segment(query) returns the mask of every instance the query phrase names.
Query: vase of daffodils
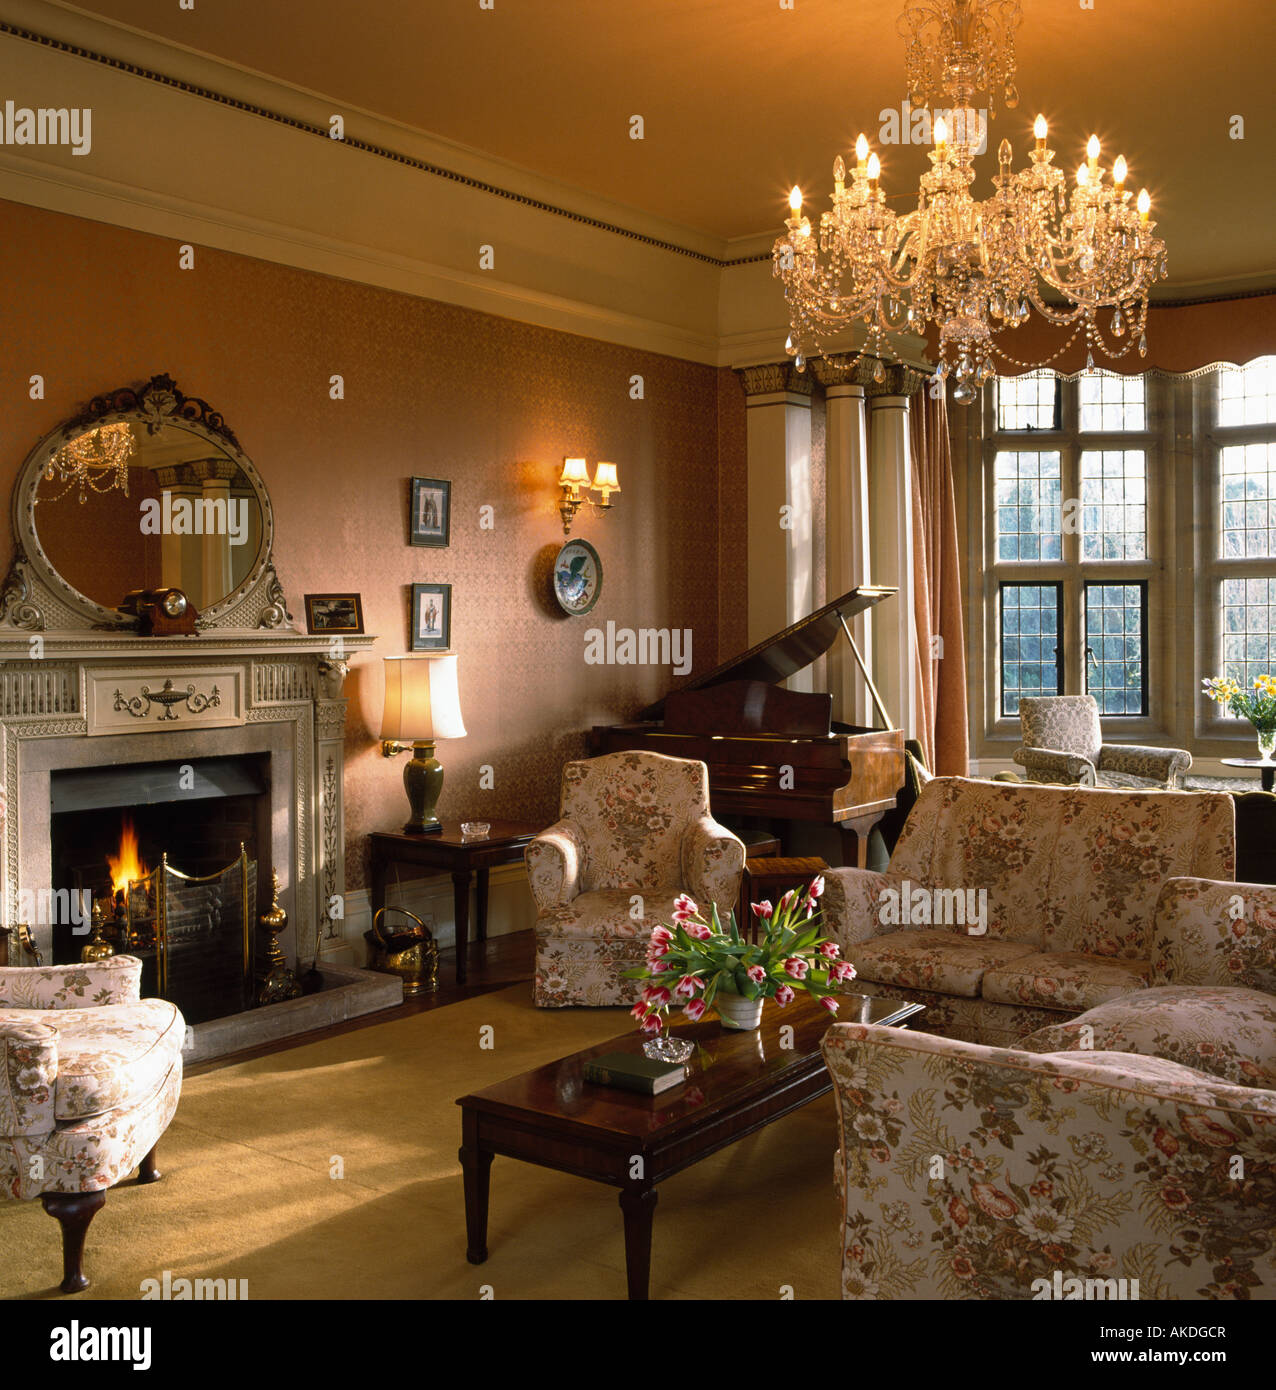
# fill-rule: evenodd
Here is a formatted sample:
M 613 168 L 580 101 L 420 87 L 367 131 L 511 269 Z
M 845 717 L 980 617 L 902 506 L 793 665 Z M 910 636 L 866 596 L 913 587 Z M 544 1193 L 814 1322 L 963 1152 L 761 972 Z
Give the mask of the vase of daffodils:
M 765 1000 L 772 999 L 783 1009 L 803 990 L 835 1016 L 839 987 L 856 975 L 850 963 L 841 960 L 837 944 L 820 935 L 818 901 L 825 885 L 819 876 L 809 886 L 787 892 L 776 907 L 767 901 L 751 905 L 757 924 L 757 939 L 751 942 L 741 935 L 732 913 L 724 927 L 714 904 L 705 918 L 697 904 L 685 894 L 676 899 L 670 924 L 657 926 L 651 934 L 646 967 L 626 972 L 627 977 L 649 981 L 632 1013 L 643 1031 L 659 1040 L 670 1008 L 680 1007 L 685 1017 L 698 1021 L 714 1006 L 725 1029 L 751 1030 L 759 1026 Z
M 1229 678 L 1209 678 L 1203 684 L 1206 695 L 1237 715 L 1247 719 L 1253 726 L 1257 739 L 1260 759 L 1271 763 L 1276 753 L 1276 676 L 1266 674 L 1253 678 L 1252 692 L 1245 692 L 1237 682 Z

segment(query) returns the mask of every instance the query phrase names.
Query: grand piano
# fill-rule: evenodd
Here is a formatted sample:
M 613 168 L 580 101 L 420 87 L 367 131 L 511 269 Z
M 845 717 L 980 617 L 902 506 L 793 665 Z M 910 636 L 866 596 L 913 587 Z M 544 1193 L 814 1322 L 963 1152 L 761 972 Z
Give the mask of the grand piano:
M 903 730 L 893 728 L 847 622 L 898 592 L 894 588 L 860 586 L 641 711 L 637 724 L 594 727 L 589 741 L 594 754 L 640 749 L 703 761 L 708 765 L 712 813 L 721 818 L 743 817 L 785 822 L 805 821 L 832 824 L 843 832 L 843 856 L 845 863 L 865 866 L 869 831 L 894 804 L 905 777 Z M 826 653 L 840 636 L 849 644 L 883 727 L 870 729 L 832 721 L 832 694 L 788 691 L 779 684 Z

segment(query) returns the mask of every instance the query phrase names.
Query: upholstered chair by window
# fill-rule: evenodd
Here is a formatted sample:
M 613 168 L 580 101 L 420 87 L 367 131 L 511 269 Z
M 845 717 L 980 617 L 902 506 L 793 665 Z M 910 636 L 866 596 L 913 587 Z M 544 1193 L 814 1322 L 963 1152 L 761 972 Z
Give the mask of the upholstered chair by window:
M 540 1007 L 624 1005 L 635 1003 L 643 982 L 623 979 L 624 971 L 643 965 L 652 928 L 669 921 L 675 899 L 685 891 L 706 913 L 714 903 L 723 921 L 737 904 L 745 857 L 744 844 L 709 815 L 708 777 L 705 763 L 634 750 L 566 764 L 562 779 L 560 820 L 529 843 L 525 857 L 537 909 L 534 1001 Z
M 111 1188 L 136 1169 L 140 1184 L 156 1181 L 155 1147 L 174 1115 L 180 1094 L 185 1023 L 175 1006 L 162 999 L 140 999 L 141 960 L 121 955 L 84 965 L 0 967 L 0 1185 L 7 1196 L 28 1200 L 40 1197 L 46 1210 L 61 1224 L 64 1261 L 62 1291 L 71 1294 L 89 1286 L 82 1265 L 87 1228 Z
M 1027 769 L 1027 781 L 1133 789 L 1178 787 L 1183 773 L 1191 767 L 1192 758 L 1186 750 L 1104 744 L 1097 702 L 1092 695 L 1021 697 L 1019 707 L 1023 745 L 1014 753 L 1014 761 Z

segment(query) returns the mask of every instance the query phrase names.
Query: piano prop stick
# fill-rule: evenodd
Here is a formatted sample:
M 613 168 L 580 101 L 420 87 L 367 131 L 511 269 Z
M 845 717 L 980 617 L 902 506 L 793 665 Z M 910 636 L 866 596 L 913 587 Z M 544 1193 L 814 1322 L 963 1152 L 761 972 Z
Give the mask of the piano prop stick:
M 834 825 L 842 831 L 844 862 L 865 867 L 869 831 L 894 804 L 904 780 L 904 731 L 894 728 L 845 621 L 897 594 L 895 588 L 861 586 L 657 701 L 632 724 L 594 727 L 589 743 L 594 754 L 639 749 L 703 761 L 708 766 L 711 808 L 715 815 L 760 818 L 774 824 L 782 840 L 791 822 L 814 822 Z M 846 636 L 884 728 L 868 729 L 831 720 L 832 694 L 789 691 L 780 684 L 827 653 L 840 634 Z

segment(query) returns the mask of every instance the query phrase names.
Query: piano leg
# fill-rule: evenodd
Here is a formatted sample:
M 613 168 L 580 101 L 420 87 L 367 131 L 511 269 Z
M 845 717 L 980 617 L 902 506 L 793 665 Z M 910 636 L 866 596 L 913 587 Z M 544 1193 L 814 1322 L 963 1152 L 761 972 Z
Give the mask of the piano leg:
M 869 837 L 871 830 L 881 820 L 883 812 L 878 812 L 868 815 L 849 819 L 838 824 L 842 833 L 843 851 L 843 866 L 867 868 Z

